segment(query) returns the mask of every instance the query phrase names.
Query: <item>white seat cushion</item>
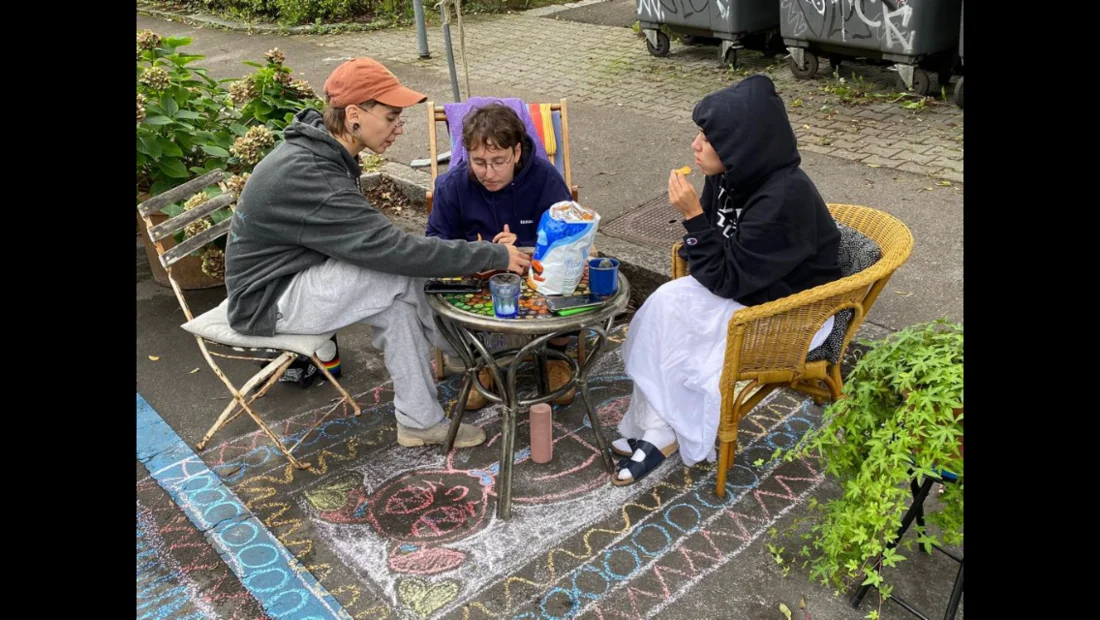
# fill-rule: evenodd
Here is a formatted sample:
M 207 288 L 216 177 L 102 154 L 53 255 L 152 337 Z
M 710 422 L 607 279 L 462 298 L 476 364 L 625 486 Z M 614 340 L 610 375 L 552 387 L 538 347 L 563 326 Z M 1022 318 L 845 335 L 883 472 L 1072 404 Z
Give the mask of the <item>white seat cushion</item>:
M 224 345 L 243 348 L 285 350 L 294 352 L 306 356 L 311 356 L 332 337 L 332 333 L 317 335 L 304 335 L 278 334 L 273 337 L 251 336 L 239 333 L 230 327 L 227 314 L 228 300 L 225 300 L 217 307 L 180 326 L 185 330 L 193 334 Z

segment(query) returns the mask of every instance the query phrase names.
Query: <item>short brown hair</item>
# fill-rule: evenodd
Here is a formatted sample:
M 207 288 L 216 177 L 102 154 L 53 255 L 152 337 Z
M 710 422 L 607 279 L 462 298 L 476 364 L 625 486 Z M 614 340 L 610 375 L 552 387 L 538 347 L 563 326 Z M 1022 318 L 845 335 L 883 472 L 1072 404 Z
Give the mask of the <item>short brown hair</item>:
M 495 149 L 512 149 L 521 142 L 526 130 L 518 115 L 511 108 L 499 103 L 493 103 L 479 108 L 467 115 L 463 121 L 463 144 L 467 151 L 471 151 L 481 145 Z
M 346 107 L 333 107 L 330 101 L 323 113 L 323 121 L 325 126 L 333 137 L 347 136 L 346 122 Z M 373 108 L 378 102 L 372 100 L 357 105 L 368 110 Z

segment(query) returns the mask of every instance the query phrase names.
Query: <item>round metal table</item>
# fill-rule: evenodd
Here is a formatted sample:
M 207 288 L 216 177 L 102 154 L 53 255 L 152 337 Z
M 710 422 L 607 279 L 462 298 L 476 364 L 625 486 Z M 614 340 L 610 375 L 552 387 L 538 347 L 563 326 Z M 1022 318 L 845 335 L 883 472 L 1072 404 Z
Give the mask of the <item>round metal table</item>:
M 470 390 L 474 388 L 490 402 L 504 404 L 500 465 L 498 480 L 498 518 L 509 519 L 511 506 L 511 482 L 518 409 L 557 399 L 575 386 L 580 394 L 608 473 L 615 471 L 611 456 L 588 394 L 587 374 L 602 352 L 616 316 L 625 310 L 630 294 L 629 281 L 620 272 L 618 291 L 597 309 L 563 317 L 550 314 L 543 296 L 529 289 L 524 277 L 521 291 L 520 312 L 517 318 L 504 319 L 494 316 L 487 281 L 481 294 L 427 294 L 426 298 L 441 334 L 457 352 L 466 368 L 461 389 L 451 415 L 451 426 L 443 449 L 445 454 L 451 450 L 460 425 Z M 579 331 L 583 338 L 586 331 L 596 332 L 599 340 L 583 360 L 575 360 L 565 353 L 545 348 L 549 339 Z M 526 358 L 534 358 L 538 367 L 538 392 L 534 398 L 519 400 L 516 387 L 518 366 Z M 473 332 L 480 332 L 532 335 L 532 340 L 524 346 L 491 353 Z M 546 376 L 547 357 L 563 360 L 571 366 L 572 376 L 568 382 L 551 393 Z M 486 389 L 477 378 L 479 371 L 488 366 L 494 377 L 493 390 Z M 587 272 L 575 293 L 587 294 Z

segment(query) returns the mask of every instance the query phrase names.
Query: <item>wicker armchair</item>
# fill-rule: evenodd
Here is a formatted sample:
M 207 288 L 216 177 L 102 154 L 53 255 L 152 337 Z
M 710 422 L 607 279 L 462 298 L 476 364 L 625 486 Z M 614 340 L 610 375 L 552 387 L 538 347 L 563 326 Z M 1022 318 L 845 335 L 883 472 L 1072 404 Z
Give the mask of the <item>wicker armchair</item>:
M 836 221 L 852 228 L 874 241 L 881 251 L 881 258 L 868 268 L 839 280 L 770 302 L 735 312 L 729 323 L 725 359 L 720 384 L 722 399 L 718 436 L 719 443 L 716 494 L 724 498 L 727 473 L 733 464 L 739 423 L 763 398 L 777 388 L 790 387 L 811 395 L 818 404 L 839 398 L 843 387 L 840 371 L 840 362 L 849 343 L 890 277 L 909 257 L 914 242 L 910 231 L 900 220 L 882 211 L 860 206 L 830 204 L 829 209 Z M 835 363 L 829 360 L 806 361 L 813 336 L 829 317 L 848 307 L 854 312 L 845 333 L 839 357 Z M 679 258 L 679 242 L 672 248 L 672 275 L 674 279 L 688 275 L 688 263 Z

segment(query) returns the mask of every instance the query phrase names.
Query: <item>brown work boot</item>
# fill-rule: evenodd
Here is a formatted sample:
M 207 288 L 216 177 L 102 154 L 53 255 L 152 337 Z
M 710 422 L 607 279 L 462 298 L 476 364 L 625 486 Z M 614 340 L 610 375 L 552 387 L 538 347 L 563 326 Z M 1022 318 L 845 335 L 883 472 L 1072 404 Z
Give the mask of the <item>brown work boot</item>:
M 444 444 L 450 427 L 450 422 L 445 420 L 440 423 L 427 429 L 417 429 L 397 424 L 397 441 L 399 445 L 406 447 L 416 447 L 430 445 L 439 445 Z M 477 446 L 483 443 L 487 436 L 481 428 L 461 422 L 453 448 L 467 448 Z
M 547 373 L 550 392 L 553 392 L 567 383 L 572 377 L 572 370 L 571 365 L 563 360 L 554 359 L 547 361 Z M 562 396 L 552 401 L 554 404 L 563 405 L 569 405 L 575 397 L 576 390 L 575 386 Z
M 471 386 L 470 392 L 468 396 L 465 408 L 468 411 L 480 409 L 486 405 L 488 401 L 475 387 Z M 482 368 L 478 375 L 479 380 L 485 389 L 492 389 L 494 384 L 492 371 L 488 368 Z

